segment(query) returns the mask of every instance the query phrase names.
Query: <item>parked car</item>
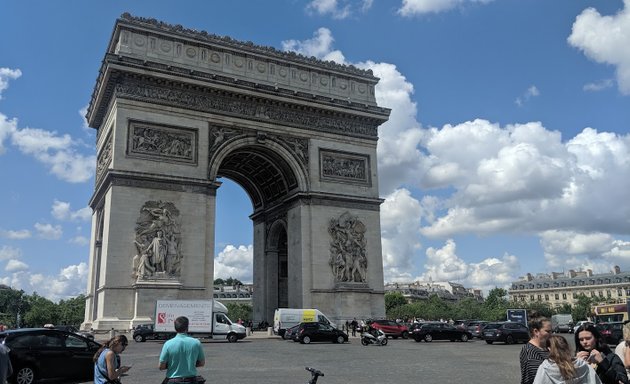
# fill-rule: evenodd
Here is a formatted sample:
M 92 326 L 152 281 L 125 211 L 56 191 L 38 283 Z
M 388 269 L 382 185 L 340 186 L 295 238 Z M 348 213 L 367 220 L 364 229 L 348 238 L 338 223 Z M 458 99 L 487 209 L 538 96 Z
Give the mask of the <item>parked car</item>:
M 423 325 L 413 336 L 415 341 L 419 342 L 423 340 L 426 342 L 430 342 L 434 340 L 445 340 L 466 342 L 472 338 L 471 333 L 465 330 L 446 323 L 436 322 L 434 323 L 428 323 Z
M 384 319 L 380 320 L 373 320 L 371 324 L 370 324 L 373 328 L 378 329 L 385 333 L 387 337 L 391 337 L 395 339 L 399 337 L 406 339 L 409 337 L 409 330 L 407 326 L 403 324 L 398 323 L 391 320 Z
M 100 347 L 98 343 L 71 332 L 56 329 L 38 328 L 24 328 L 0 332 L 0 341 L 10 349 L 9 355 L 13 368 L 13 375 L 8 379 L 12 382 L 22 384 L 31 384 L 40 379 L 52 379 L 63 382 L 92 380 L 94 372 L 93 356 Z
M 56 325 L 48 324 L 44 326 L 45 328 L 54 329 L 70 332 L 71 332 L 89 339 L 94 341 L 94 336 L 92 333 L 88 332 L 81 331 L 75 327 L 70 325 Z
M 616 345 L 620 343 L 623 339 L 623 328 L 624 322 L 611 322 L 607 323 L 600 323 L 596 325 L 597 329 L 606 343 Z
M 482 331 L 483 339 L 485 339 L 486 343 L 491 344 L 495 342 L 503 342 L 507 344 L 511 344 L 519 342 L 527 342 L 530 338 L 528 328 L 523 324 L 515 322 L 495 322 L 486 324 Z
M 482 331 L 485 326 L 489 322 L 485 321 L 477 320 L 473 320 L 468 322 L 468 324 L 467 328 L 473 337 L 481 338 L 482 336 Z
M 576 330 L 581 326 L 585 324 L 594 324 L 590 321 L 581 320 L 583 321 L 578 321 L 569 332 L 570 333 L 575 333 Z
M 300 323 L 293 339 L 304 344 L 308 344 L 317 341 L 330 341 L 336 343 L 343 343 L 348 341 L 348 335 L 344 332 L 327 324 L 315 322 Z
M 414 339 L 414 335 L 419 332 L 422 326 L 429 323 L 437 323 L 434 321 L 420 321 L 422 322 L 417 322 L 411 323 L 408 327 L 409 333 L 409 337 Z

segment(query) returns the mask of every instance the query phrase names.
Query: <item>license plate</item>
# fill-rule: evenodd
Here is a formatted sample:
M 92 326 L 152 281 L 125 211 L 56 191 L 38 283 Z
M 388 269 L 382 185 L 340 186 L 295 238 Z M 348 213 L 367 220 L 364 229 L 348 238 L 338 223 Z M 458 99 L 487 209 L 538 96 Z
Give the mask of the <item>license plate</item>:
M 488 336 L 493 336 L 493 334 L 491 333 L 486 333 L 483 335 Z

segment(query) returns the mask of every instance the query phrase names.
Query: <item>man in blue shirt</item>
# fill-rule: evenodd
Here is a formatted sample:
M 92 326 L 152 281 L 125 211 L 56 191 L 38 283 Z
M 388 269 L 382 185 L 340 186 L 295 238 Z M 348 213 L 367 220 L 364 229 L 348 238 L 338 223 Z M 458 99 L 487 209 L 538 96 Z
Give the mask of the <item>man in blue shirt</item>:
M 159 360 L 159 370 L 166 370 L 166 377 L 169 383 L 202 383 L 203 378 L 197 376 L 197 367 L 202 367 L 205 363 L 205 358 L 201 343 L 198 339 L 192 337 L 187 334 L 189 325 L 189 321 L 187 317 L 182 316 L 175 319 L 174 325 L 177 335 L 164 343 Z

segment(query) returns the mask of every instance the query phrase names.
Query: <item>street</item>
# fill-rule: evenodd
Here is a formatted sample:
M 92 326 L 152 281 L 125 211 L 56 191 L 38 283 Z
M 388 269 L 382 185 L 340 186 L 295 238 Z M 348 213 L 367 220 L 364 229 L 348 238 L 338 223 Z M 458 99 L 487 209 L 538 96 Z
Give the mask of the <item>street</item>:
M 306 383 L 311 376 L 303 367 L 315 367 L 326 374 L 317 383 L 326 384 L 370 383 L 442 383 L 491 384 L 518 383 L 520 379 L 519 354 L 523 344 L 507 345 L 500 343 L 489 345 L 478 339 L 467 342 L 434 341 L 430 343 L 399 339 L 390 339 L 388 345 L 384 347 L 374 345 L 362 346 L 358 338 L 351 338 L 347 344 L 317 343 L 306 345 L 267 336 L 263 332 L 234 343 L 219 341 L 203 341 L 207 364 L 199 370 L 209 383 L 271 383 L 287 384 Z M 121 380 L 126 384 L 145 383 L 160 383 L 165 374 L 157 369 L 162 342 L 152 341 L 141 343 L 132 341 L 122 355 L 123 365 L 134 364 L 128 375 Z M 565 335 L 571 340 L 573 335 Z

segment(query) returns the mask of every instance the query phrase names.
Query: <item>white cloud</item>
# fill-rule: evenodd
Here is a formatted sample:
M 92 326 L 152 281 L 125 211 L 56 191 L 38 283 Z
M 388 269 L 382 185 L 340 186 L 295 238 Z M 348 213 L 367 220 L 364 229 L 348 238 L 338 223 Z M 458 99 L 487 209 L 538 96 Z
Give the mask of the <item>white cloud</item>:
M 214 264 L 214 270 L 215 278 L 221 278 L 225 279 L 232 277 L 237 279 L 244 283 L 251 283 L 253 280 L 253 245 L 243 246 L 243 245 L 236 247 L 232 245 L 228 245 L 215 257 Z
M 5 266 L 5 271 L 10 272 L 14 272 L 26 270 L 30 267 L 25 263 L 19 260 L 13 259 L 12 259 L 7 262 L 6 268 Z
M 0 112 L 0 155 L 5 153 L 6 149 L 4 145 L 4 141 L 10 137 L 13 133 L 17 131 L 17 119 L 9 119 L 4 115 Z
M 613 86 L 615 82 L 611 79 L 604 79 L 597 82 L 589 83 L 584 85 L 583 88 L 584 91 L 595 92 L 601 91 L 609 88 Z
M 471 4 L 487 4 L 494 0 L 403 0 L 402 6 L 398 11 L 399 14 L 406 17 L 417 15 L 419 15 L 449 11 L 456 8 L 461 8 Z
M 87 221 L 91 219 L 92 213 L 91 208 L 87 207 L 82 208 L 76 211 L 72 211 L 71 208 L 70 203 L 60 201 L 55 199 L 52 208 L 51 213 L 56 219 L 61 220 L 83 221 Z
M 456 244 L 454 240 L 450 239 L 446 241 L 443 247 L 438 249 L 431 247 L 426 250 L 427 260 L 425 266 L 426 273 L 416 278 L 416 280 L 428 281 L 430 279 L 434 281 L 449 281 L 458 282 L 466 286 L 470 286 L 487 291 L 497 286 L 506 288 L 512 281 L 516 280 L 520 266 L 517 257 L 513 255 L 505 254 L 500 259 L 491 257 L 485 259 L 478 263 L 467 263 L 457 255 L 456 248 Z
M 515 104 L 516 104 L 520 107 L 522 106 L 529 101 L 532 97 L 536 97 L 540 95 L 540 91 L 538 89 L 535 85 L 532 85 L 520 96 L 515 100 Z
M 311 0 L 306 7 L 307 12 L 313 12 L 321 16 L 329 15 L 334 19 L 342 20 L 349 17 L 357 11 L 362 12 L 368 11 L 372 6 L 374 0 L 361 0 L 357 1 L 345 0 Z
M 14 240 L 19 240 L 26 239 L 31 237 L 31 233 L 30 231 L 25 229 L 23 230 L 4 230 L 0 229 L 0 237 L 2 237 Z
M 18 248 L 16 248 L 4 245 L 0 250 L 0 260 L 4 260 L 15 259 L 19 258 L 21 255 L 21 250 Z
M 408 190 L 400 189 L 387 196 L 381 208 L 381 230 L 383 263 L 385 276 L 385 281 L 400 280 L 401 277 L 411 277 L 410 272 L 413 268 L 413 260 L 416 251 L 421 248 L 419 232 L 422 208 L 419 202 L 413 198 Z
M 2 92 L 9 87 L 9 80 L 13 80 L 19 78 L 22 74 L 20 69 L 13 70 L 9 68 L 0 67 L 0 101 L 2 98 Z
M 69 240 L 69 243 L 75 244 L 80 246 L 84 246 L 88 245 L 90 240 L 88 238 L 79 235 L 74 237 Z
M 38 233 L 38 236 L 44 239 L 51 240 L 56 240 L 61 237 L 63 232 L 61 226 L 58 225 L 54 226 L 50 224 L 35 223 L 34 226 Z
M 332 50 L 332 46 L 334 39 L 330 30 L 323 27 L 314 32 L 312 39 L 302 41 L 296 40 L 287 40 L 282 42 L 283 50 L 296 52 L 309 57 L 313 56 L 319 59 L 329 61 L 333 61 L 341 64 L 345 64 L 345 58 L 341 52 L 337 50 Z
M 69 299 L 85 293 L 87 285 L 88 265 L 82 262 L 76 265 L 71 265 L 61 269 L 57 275 L 47 275 L 36 273 L 32 273 L 27 270 L 18 270 L 14 272 L 9 276 L 0 278 L 0 283 L 8 285 L 14 289 L 23 290 L 29 294 L 36 292 L 40 295 L 56 302 L 62 299 Z
M 577 16 L 572 28 L 572 32 L 568 39 L 569 44 L 579 49 L 589 58 L 599 63 L 610 64 L 616 67 L 616 76 L 619 89 L 622 94 L 630 95 L 630 53 L 628 49 L 630 42 L 630 0 L 624 0 L 624 8 L 614 15 L 610 16 L 603 16 L 595 8 L 587 8 L 581 14 Z

